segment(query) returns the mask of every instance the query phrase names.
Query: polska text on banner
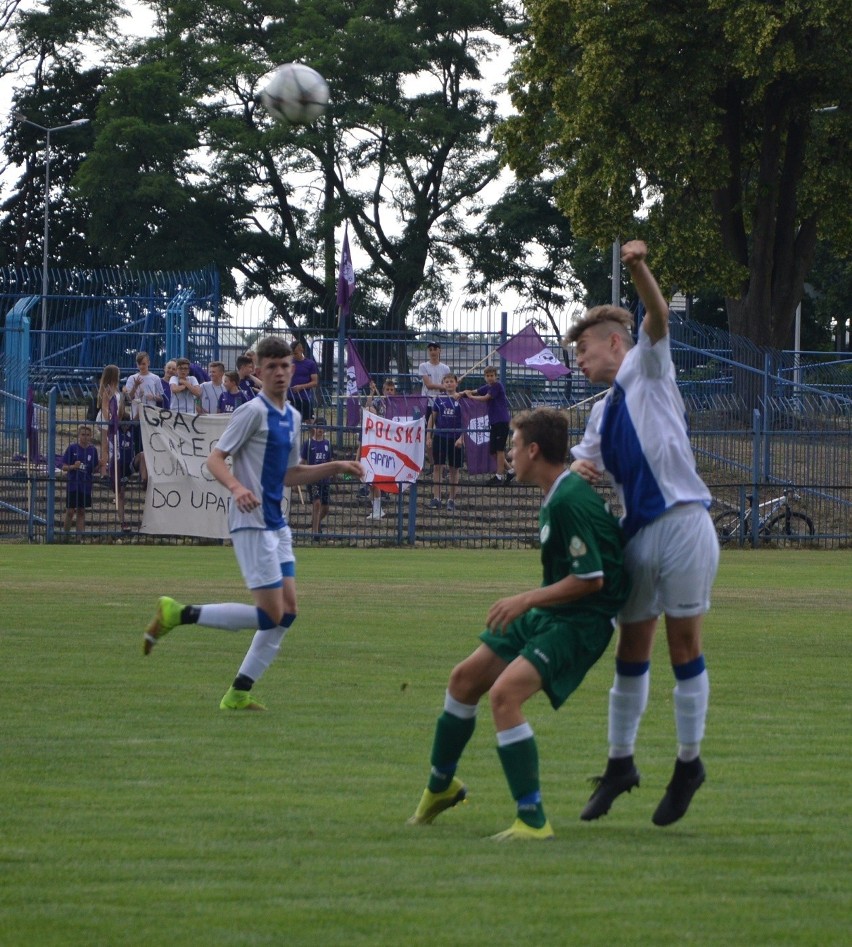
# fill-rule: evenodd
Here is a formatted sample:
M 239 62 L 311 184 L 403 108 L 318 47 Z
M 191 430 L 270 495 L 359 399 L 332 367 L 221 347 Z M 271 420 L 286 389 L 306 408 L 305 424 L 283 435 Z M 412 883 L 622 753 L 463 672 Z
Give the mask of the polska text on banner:
M 139 413 L 144 454 L 148 472 L 148 484 L 141 533 L 200 536 L 220 539 L 229 537 L 228 514 L 231 495 L 207 470 L 207 459 L 233 415 L 189 415 L 145 404 Z
M 424 462 L 425 418 L 407 421 L 397 421 L 374 414 L 365 412 L 362 418 L 361 441 L 359 459 L 365 471 L 365 482 L 372 483 L 376 488 L 389 492 L 399 492 L 401 484 L 416 482 Z
M 510 338 L 497 349 L 498 353 L 509 362 L 525 365 L 539 371 L 551 380 L 570 374 L 570 369 L 556 357 L 537 332 L 531 322 L 518 333 Z
M 490 424 L 487 411 L 488 402 L 465 398 L 459 400 L 465 439 L 465 456 L 468 473 L 473 474 L 496 473 L 496 456 L 489 453 L 490 431 Z

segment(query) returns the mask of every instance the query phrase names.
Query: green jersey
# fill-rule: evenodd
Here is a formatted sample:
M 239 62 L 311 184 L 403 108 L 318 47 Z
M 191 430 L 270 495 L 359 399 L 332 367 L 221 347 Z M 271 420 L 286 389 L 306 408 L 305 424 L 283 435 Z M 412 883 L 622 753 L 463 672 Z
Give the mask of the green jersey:
M 543 586 L 549 586 L 571 575 L 581 579 L 604 578 L 602 589 L 577 601 L 544 609 L 567 617 L 588 611 L 614 618 L 627 597 L 629 584 L 623 561 L 624 538 L 620 526 L 600 496 L 580 475 L 566 471 L 555 483 L 545 498 L 539 516 Z

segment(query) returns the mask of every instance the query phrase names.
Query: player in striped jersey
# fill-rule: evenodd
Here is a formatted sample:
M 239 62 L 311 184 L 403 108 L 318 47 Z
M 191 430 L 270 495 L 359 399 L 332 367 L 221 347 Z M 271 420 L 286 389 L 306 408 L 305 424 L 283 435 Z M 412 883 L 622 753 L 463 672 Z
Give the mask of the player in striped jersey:
M 347 473 L 360 479 L 364 472 L 357 461 L 336 461 L 308 466 L 300 462 L 300 415 L 285 399 L 293 369 L 291 348 L 282 340 L 270 336 L 257 345 L 258 374 L 262 384 L 256 398 L 238 408 L 208 460 L 208 471 L 231 492 L 229 523 L 234 550 L 245 581 L 254 598 L 254 606 L 235 603 L 184 606 L 169 597 L 160 597 L 156 614 L 146 630 L 143 653 L 148 654 L 160 638 L 179 625 L 194 624 L 234 631 L 249 628 L 257 628 L 251 645 L 233 683 L 219 704 L 222 710 L 265 710 L 250 691 L 275 657 L 288 628 L 296 618 L 295 562 L 291 532 L 281 509 L 283 486 L 296 486 Z M 229 467 L 225 461 L 230 455 L 233 466 Z
M 635 347 L 631 336 L 632 315 L 619 307 L 601 306 L 590 310 L 570 330 L 564 343 L 576 345 L 577 366 L 592 382 L 612 385 L 607 395 L 591 412 L 584 439 L 571 451 L 576 459 L 571 468 L 594 481 L 605 469 L 611 476 L 624 507 L 623 527 L 628 541 L 624 557 L 632 582 L 631 595 L 620 613 L 615 678 L 609 701 L 609 761 L 580 817 L 590 821 L 606 814 L 615 798 L 640 783 L 633 757 L 635 738 L 648 700 L 650 661 L 659 614 L 665 613 L 667 639 L 675 679 L 674 704 L 678 746 L 674 774 L 652 819 L 656 825 L 667 825 L 681 818 L 706 777 L 700 754 L 709 697 L 709 684 L 700 634 L 718 564 L 718 543 L 709 513 L 710 493 L 698 474 L 689 440 L 685 408 L 676 384 L 669 339 L 669 306 L 645 261 L 647 249 L 643 241 L 631 241 L 622 246 L 622 261 L 628 268 L 646 311 Z

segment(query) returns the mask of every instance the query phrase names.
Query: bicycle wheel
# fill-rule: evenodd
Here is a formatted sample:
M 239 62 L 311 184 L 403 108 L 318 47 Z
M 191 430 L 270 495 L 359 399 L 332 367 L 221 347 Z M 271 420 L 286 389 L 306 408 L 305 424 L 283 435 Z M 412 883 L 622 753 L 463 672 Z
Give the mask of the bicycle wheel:
M 777 514 L 768 521 L 760 533 L 765 542 L 778 546 L 793 546 L 807 541 L 814 535 L 815 529 L 813 521 L 805 513 L 785 511 Z
M 724 546 L 730 543 L 738 543 L 740 539 L 740 524 L 741 520 L 738 512 L 734 510 L 729 510 L 721 513 L 716 516 L 713 521 L 719 540 L 720 546 Z

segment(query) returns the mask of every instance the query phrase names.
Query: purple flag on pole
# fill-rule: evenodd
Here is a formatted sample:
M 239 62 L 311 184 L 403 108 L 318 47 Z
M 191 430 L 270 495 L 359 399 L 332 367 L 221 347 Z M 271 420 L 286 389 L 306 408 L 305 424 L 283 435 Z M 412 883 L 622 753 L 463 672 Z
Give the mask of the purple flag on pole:
M 358 399 L 359 389 L 368 386 L 371 381 L 371 377 L 362 360 L 353 341 L 347 339 L 346 346 L 347 365 L 346 371 L 347 415 L 347 426 L 357 426 L 360 422 L 360 407 Z
M 350 305 L 355 286 L 355 275 L 351 257 L 348 235 L 348 223 L 344 235 L 341 258 L 336 300 L 341 320 L 345 319 L 350 313 Z
M 465 454 L 467 469 L 470 474 L 492 473 L 496 472 L 496 456 L 489 453 L 490 427 L 487 410 L 487 402 L 466 398 L 459 399 L 462 418 L 462 423 L 465 434 Z
M 556 357 L 540 336 L 531 323 L 518 333 L 509 339 L 497 349 L 500 355 L 509 362 L 528 366 L 541 372 L 550 380 L 555 379 L 570 373 L 570 369 Z
M 350 377 L 350 373 L 356 389 L 362 388 L 368 386 L 371 381 L 371 376 L 364 365 L 362 360 L 353 341 L 348 339 L 346 343 L 347 355 L 347 377 Z

